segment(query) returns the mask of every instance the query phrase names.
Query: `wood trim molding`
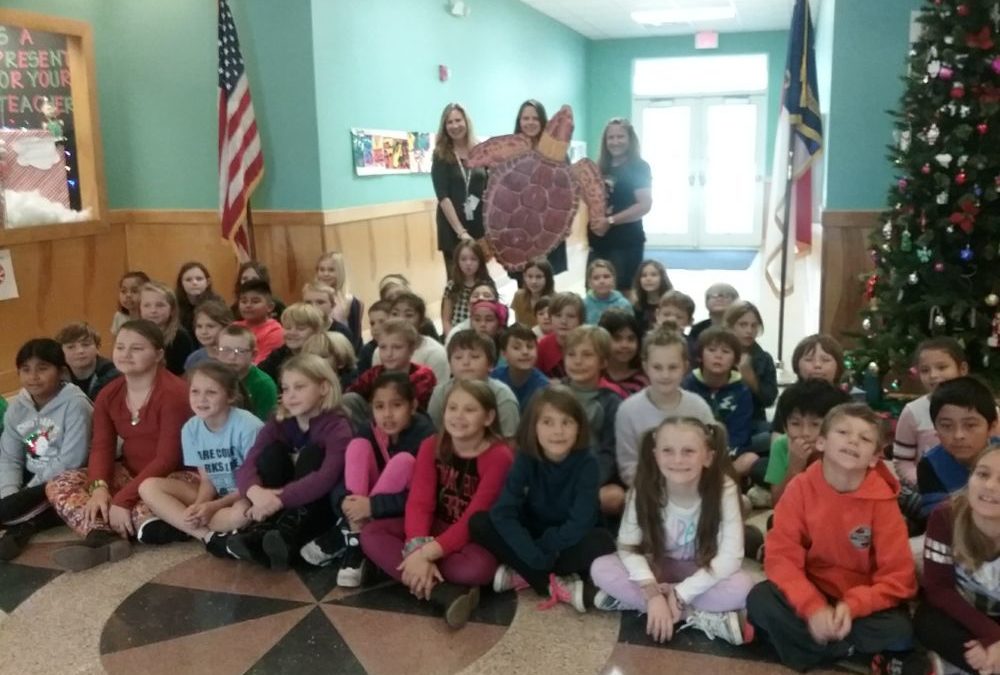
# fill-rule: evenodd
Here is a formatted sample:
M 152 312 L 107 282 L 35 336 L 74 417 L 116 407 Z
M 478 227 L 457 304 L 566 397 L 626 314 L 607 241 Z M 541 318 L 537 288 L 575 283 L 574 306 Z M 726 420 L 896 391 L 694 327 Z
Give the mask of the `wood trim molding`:
M 841 229 L 857 229 L 870 228 L 874 227 L 882 211 L 880 210 L 823 210 L 821 218 L 821 223 L 824 228 Z

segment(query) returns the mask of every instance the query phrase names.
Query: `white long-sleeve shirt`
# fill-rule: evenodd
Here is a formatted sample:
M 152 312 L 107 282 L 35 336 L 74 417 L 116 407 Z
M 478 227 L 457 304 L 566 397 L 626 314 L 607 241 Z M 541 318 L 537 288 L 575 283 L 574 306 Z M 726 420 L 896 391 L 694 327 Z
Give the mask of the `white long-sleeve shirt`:
M 727 477 L 722 497 L 722 516 L 717 537 L 718 551 L 707 567 L 703 567 L 675 586 L 675 590 L 683 602 L 688 603 L 711 588 L 717 583 L 741 569 L 744 553 L 743 522 L 737 485 Z M 696 556 L 695 550 L 697 529 L 701 511 L 701 500 L 688 507 L 681 507 L 669 501 L 661 514 L 665 532 L 665 546 L 664 557 L 677 560 L 693 560 Z M 618 553 L 632 580 L 640 584 L 655 580 L 655 576 L 646 557 L 630 549 L 639 547 L 643 539 L 643 533 L 637 522 L 634 491 L 630 491 L 618 537 Z

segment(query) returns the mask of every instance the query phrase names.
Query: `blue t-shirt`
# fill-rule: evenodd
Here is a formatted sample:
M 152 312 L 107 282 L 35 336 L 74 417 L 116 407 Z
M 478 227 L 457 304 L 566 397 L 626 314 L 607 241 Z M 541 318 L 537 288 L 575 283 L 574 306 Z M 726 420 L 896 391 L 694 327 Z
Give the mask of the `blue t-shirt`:
M 538 390 L 548 386 L 549 380 L 539 369 L 534 368 L 526 381 L 518 387 L 512 383 L 509 370 L 509 365 L 505 364 L 492 369 L 491 377 L 500 381 L 507 385 L 513 392 L 518 401 L 520 412 L 525 412 L 532 397 Z
M 264 423 L 247 410 L 233 407 L 224 427 L 218 432 L 211 431 L 200 417 L 192 417 L 184 425 L 181 432 L 184 464 L 188 466 L 202 468 L 208 475 L 219 496 L 224 496 L 236 490 L 235 471 L 244 461 Z

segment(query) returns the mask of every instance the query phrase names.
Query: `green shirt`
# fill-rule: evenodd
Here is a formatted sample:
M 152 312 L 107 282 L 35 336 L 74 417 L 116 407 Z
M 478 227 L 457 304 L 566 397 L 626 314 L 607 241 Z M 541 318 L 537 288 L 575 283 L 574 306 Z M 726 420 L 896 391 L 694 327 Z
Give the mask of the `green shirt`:
M 774 440 L 771 445 L 770 453 L 764 481 L 771 485 L 779 485 L 785 478 L 788 472 L 789 460 L 789 448 L 787 435 L 783 434 Z
M 8 406 L 8 403 L 5 397 L 0 396 L 0 433 L 3 429 L 3 419 Z
M 266 422 L 274 411 L 277 403 L 277 388 L 273 380 L 265 373 L 256 366 L 251 365 L 247 375 L 243 380 L 243 384 L 247 391 L 250 400 L 248 408 L 256 417 Z

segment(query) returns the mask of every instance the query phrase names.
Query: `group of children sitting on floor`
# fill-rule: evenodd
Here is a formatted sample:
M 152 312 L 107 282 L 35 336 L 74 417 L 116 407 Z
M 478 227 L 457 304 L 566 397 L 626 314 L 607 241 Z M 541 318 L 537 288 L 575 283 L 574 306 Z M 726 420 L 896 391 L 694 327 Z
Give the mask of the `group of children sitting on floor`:
M 133 545 L 199 540 L 212 555 L 284 569 L 298 556 L 311 565 L 339 564 L 338 585 L 360 586 L 371 564 L 441 610 L 449 626 L 461 627 L 478 604 L 481 586 L 499 592 L 530 587 L 546 599 L 540 604 L 645 612 L 648 635 L 662 643 L 687 626 L 734 644 L 769 640 L 783 663 L 800 670 L 863 657 L 876 672 L 927 673 L 941 659 L 969 671 L 1000 674 L 1000 446 L 991 443 L 998 412 L 990 389 L 971 376 L 961 346 L 952 339 L 929 339 L 915 351 L 915 369 L 928 394 L 907 405 L 896 428 L 892 466 L 883 460 L 888 440 L 880 417 L 844 392 L 842 348 L 826 334 L 807 337 L 795 348 L 791 363 L 799 379 L 778 397 L 772 428 L 765 414 L 778 395 L 774 362 L 758 343 L 761 313 L 726 284 L 714 284 L 705 296 L 710 319 L 692 326 L 692 298 L 672 288 L 663 265 L 647 260 L 637 274 L 632 305 L 613 287 L 614 269 L 604 260 L 589 264 L 587 296 L 555 291 L 552 270 L 543 259 L 529 264 L 509 310 L 501 302 L 478 243 L 462 242 L 442 301 L 444 340 L 427 320 L 425 304 L 400 275 L 386 276 L 368 313 L 372 340 L 360 342 L 363 304 L 348 293 L 342 255 L 324 254 L 300 301 L 285 307 L 271 294 L 266 268 L 255 262 L 242 266 L 233 307 L 213 293 L 209 271 L 196 262 L 181 267 L 175 291 L 135 271 L 122 278 L 111 362 L 99 355 L 100 337 L 87 323 L 69 324 L 54 338 L 30 339 L 15 356 L 22 389 L 6 410 L 0 448 L 0 560 L 16 559 L 35 532 L 64 522 L 84 538 L 53 552 L 55 565 L 74 572 L 128 557 Z M 776 507 L 763 547 L 760 532 L 743 524 L 750 505 L 742 492 L 755 485 L 755 502 Z M 924 530 L 923 593 L 911 617 L 919 584 L 908 536 Z M 745 556 L 763 558 L 766 580 L 756 584 L 742 568 Z

